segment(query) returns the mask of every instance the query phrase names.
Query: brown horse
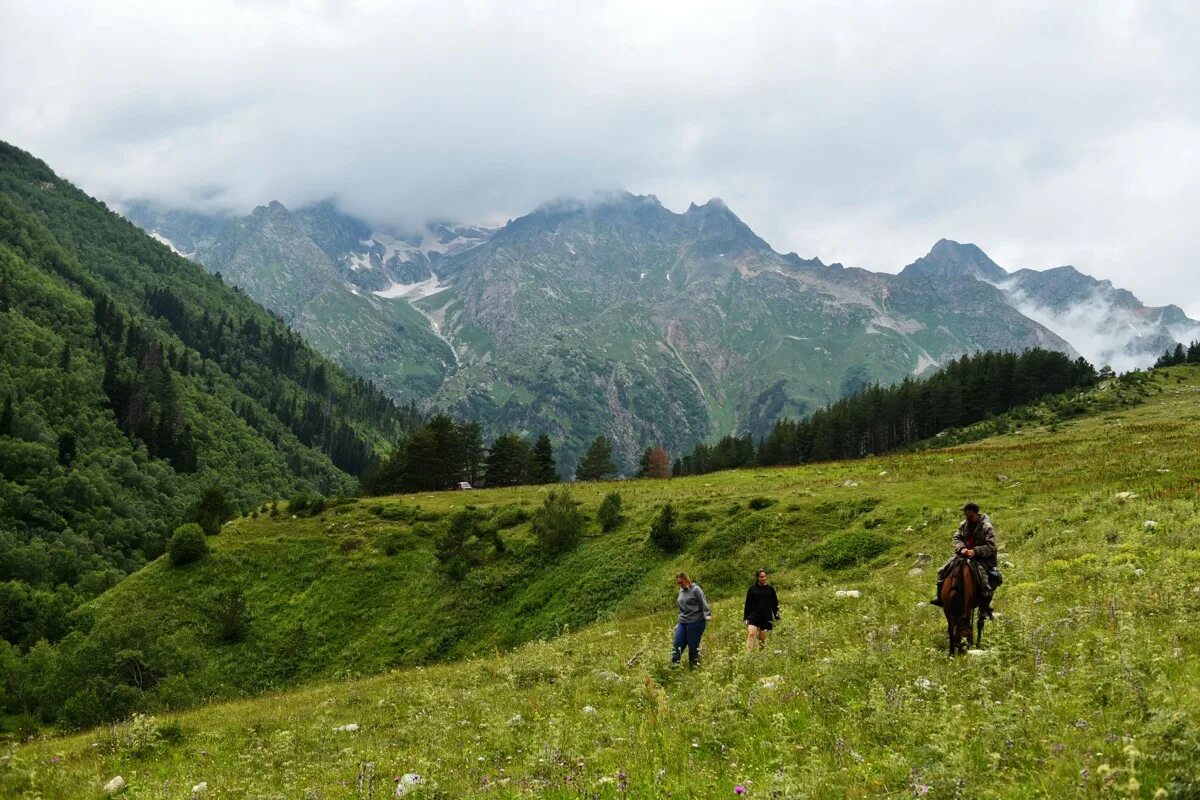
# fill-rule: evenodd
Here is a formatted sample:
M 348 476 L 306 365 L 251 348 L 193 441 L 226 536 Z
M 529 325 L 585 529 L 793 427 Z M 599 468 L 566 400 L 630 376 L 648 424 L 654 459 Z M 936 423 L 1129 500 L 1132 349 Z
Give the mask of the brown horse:
M 982 612 L 979 616 L 977 624 L 977 634 L 973 636 L 973 618 L 981 598 L 977 589 L 975 576 L 968 559 L 962 558 L 953 564 L 942 586 L 940 597 L 947 622 L 950 655 L 965 652 L 967 647 L 975 646 L 981 641 L 985 620 Z

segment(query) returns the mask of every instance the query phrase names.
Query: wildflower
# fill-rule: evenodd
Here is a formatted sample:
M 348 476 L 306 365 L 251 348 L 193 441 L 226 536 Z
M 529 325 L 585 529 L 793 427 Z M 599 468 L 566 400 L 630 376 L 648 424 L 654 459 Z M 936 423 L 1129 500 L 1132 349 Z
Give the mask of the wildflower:
M 734 787 L 734 793 L 737 795 L 742 795 L 746 793 L 746 788 L 742 785 L 739 784 Z

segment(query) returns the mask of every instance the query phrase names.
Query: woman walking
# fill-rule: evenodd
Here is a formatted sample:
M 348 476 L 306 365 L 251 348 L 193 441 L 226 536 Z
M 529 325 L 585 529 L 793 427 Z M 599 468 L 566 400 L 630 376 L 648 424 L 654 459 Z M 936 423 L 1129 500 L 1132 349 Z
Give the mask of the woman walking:
M 778 598 L 774 587 L 769 585 L 766 570 L 758 569 L 755 581 L 748 589 L 744 605 L 744 622 L 747 626 L 747 652 L 753 652 L 756 642 L 760 649 L 765 647 L 767 632 L 771 630 L 774 622 L 780 618 Z
M 689 666 L 695 667 L 699 662 L 699 648 L 701 639 L 707 623 L 712 617 L 711 611 L 703 591 L 699 585 L 692 582 L 686 573 L 681 572 L 676 577 L 676 584 L 679 589 L 677 600 L 679 610 L 678 623 L 674 632 L 672 663 L 679 663 L 685 644 L 688 650 Z

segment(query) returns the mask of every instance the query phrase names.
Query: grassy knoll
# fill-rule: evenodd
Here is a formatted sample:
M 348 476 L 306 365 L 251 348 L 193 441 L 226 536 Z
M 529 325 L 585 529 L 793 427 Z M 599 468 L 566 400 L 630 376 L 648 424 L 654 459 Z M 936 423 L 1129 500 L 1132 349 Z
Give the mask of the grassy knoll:
M 469 500 L 497 517 L 506 508 L 533 510 L 543 494 L 536 488 L 365 501 L 304 520 L 243 519 L 212 540 L 214 554 L 185 571 L 158 562 L 99 598 L 93 630 L 148 612 L 198 636 L 208 659 L 190 680 L 216 694 L 223 674 L 245 682 L 238 690 L 437 657 L 460 660 L 398 669 L 375 677 L 308 684 L 303 688 L 15 746 L 0 767 L 0 796 L 92 797 L 113 774 L 128 780 L 128 797 L 185 797 L 203 780 L 209 797 L 363 797 L 391 795 L 393 777 L 416 771 L 425 779 L 408 797 L 722 797 L 745 785 L 750 797 L 1119 797 L 1200 797 L 1200 547 L 1200 369 L 1176 368 L 1160 374 L 1146 403 L 1046 427 L 1038 426 L 957 448 L 842 463 L 580 487 L 574 493 L 589 513 L 613 487 L 623 493 L 628 520 L 612 534 L 591 530 L 579 548 L 553 562 L 535 557 L 528 522 L 503 528 L 507 552 L 455 585 L 436 576 L 430 539 L 439 521 Z M 945 557 L 959 502 L 977 498 L 996 523 L 1007 577 L 981 655 L 946 658 L 941 612 L 928 606 L 933 569 Z M 689 570 L 717 601 L 700 671 L 670 670 L 664 666 L 672 621 L 670 575 L 680 567 Z M 744 654 L 739 595 L 759 564 L 772 571 L 784 605 L 784 621 L 763 654 Z M 202 597 L 231 576 L 244 583 L 254 622 L 242 644 L 209 644 Z M 649 518 L 668 499 L 693 528 L 685 549 L 675 558 L 658 554 L 644 541 Z M 933 555 L 922 574 L 909 574 L 921 552 Z M 499 648 L 530 638 L 546 638 L 505 653 Z M 862 597 L 837 599 L 838 588 L 860 589 Z M 556 634 L 599 617 L 601 621 L 574 633 Z

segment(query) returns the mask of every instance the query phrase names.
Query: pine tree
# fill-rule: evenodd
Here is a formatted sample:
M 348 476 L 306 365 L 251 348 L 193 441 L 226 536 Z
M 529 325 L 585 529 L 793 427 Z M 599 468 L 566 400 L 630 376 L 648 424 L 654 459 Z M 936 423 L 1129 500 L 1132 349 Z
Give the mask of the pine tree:
M 652 542 L 665 552 L 671 553 L 679 550 L 683 543 L 683 536 L 676 523 L 676 516 L 672 505 L 668 502 L 661 509 L 651 526 L 649 535 Z
M 640 478 L 644 478 L 649 476 L 651 456 L 653 451 L 653 447 L 647 447 L 643 452 L 639 460 L 639 467 L 635 477 Z
M 511 432 L 498 436 L 488 453 L 485 471 L 487 486 L 513 486 L 528 483 L 531 464 L 531 451 L 527 443 L 518 435 Z
M 613 477 L 617 474 L 618 468 L 612 460 L 612 443 L 601 434 L 593 442 L 583 457 L 576 471 L 576 479 L 582 481 L 596 481 Z
M 550 439 L 547 434 L 543 433 L 538 438 L 533 448 L 529 482 L 536 484 L 556 483 L 560 481 Z
M 482 428 L 480 422 L 459 422 L 457 428 L 463 479 L 475 486 L 481 480 L 486 459 L 486 450 L 483 443 Z

